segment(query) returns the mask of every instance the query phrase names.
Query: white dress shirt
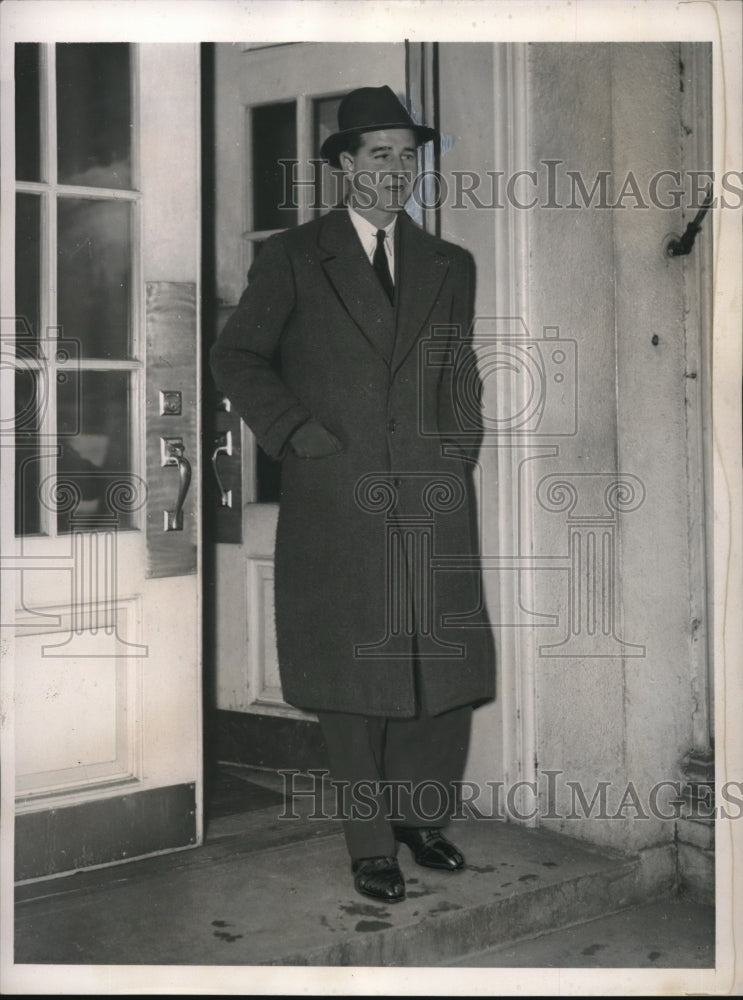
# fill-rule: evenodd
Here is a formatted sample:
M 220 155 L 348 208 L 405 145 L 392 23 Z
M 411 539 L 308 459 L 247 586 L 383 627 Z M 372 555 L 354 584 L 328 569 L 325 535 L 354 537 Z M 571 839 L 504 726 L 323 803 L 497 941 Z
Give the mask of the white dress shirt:
M 349 213 L 350 219 L 358 235 L 365 253 L 372 264 L 377 243 L 376 234 L 379 229 L 349 206 Z M 393 218 L 391 223 L 384 227 L 386 235 L 384 243 L 393 284 L 395 273 L 394 244 L 394 231 L 397 218 Z

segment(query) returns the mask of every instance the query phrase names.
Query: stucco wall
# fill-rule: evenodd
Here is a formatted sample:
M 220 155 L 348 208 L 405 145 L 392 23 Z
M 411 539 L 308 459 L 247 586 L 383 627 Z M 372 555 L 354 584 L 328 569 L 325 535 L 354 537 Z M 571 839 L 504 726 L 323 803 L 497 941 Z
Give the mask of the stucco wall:
M 536 188 L 527 178 L 516 190 L 524 204 L 536 196 L 540 204 L 528 210 L 528 294 L 524 317 L 534 337 L 545 327 L 559 328 L 559 339 L 576 342 L 576 434 L 533 438 L 530 492 L 524 506 L 525 521 L 532 520 L 534 611 L 560 616 L 557 626 L 533 629 L 537 772 L 556 771 L 555 794 L 548 803 L 542 778 L 541 821 L 593 842 L 634 850 L 673 840 L 674 823 L 638 818 L 635 801 L 648 812 L 650 791 L 657 782 L 680 779 L 679 763 L 692 744 L 694 700 L 691 646 L 698 625 L 690 611 L 699 583 L 690 568 L 689 526 L 703 515 L 691 484 L 702 470 L 688 465 L 688 399 L 702 382 L 689 380 L 687 342 L 699 335 L 685 326 L 690 263 L 668 258 L 663 251 L 665 237 L 684 228 L 681 210 L 654 207 L 647 186 L 657 170 L 684 170 L 684 124 L 678 45 L 528 45 L 528 161 L 520 167 L 538 171 Z M 491 80 L 483 65 L 494 53 L 481 46 L 441 46 L 442 124 L 456 120 L 459 155 L 487 169 L 493 162 L 493 135 L 482 109 L 492 101 Z M 494 303 L 492 246 L 493 212 L 443 209 L 443 234 L 468 244 L 478 258 L 479 308 L 490 309 Z M 566 170 L 579 171 L 589 191 L 598 172 L 608 171 L 608 204 L 614 204 L 631 170 L 647 207 L 639 207 L 631 181 L 622 208 L 570 207 L 572 192 Z M 498 709 L 482 710 L 470 755 L 469 776 L 498 778 Z M 622 818 L 568 820 L 573 798 L 566 781 L 579 782 L 589 801 L 599 782 L 608 782 L 608 812 L 615 815 L 624 795 L 630 795 Z M 572 646 L 558 646 L 568 633 L 570 586 L 580 582 L 583 618 Z M 597 582 L 597 633 L 587 634 L 585 600 L 591 574 Z M 616 477 L 624 477 L 626 511 L 617 513 L 604 491 Z M 542 345 L 548 387 L 560 392 L 564 412 L 572 385 L 554 386 L 547 348 Z M 602 543 L 614 554 L 616 571 L 601 584 Z M 582 561 L 571 565 L 569 547 L 570 528 L 582 538 Z M 486 527 L 498 518 L 494 490 L 482 500 Z M 584 557 L 591 532 L 598 546 L 590 571 Z M 549 191 L 547 160 L 563 161 L 554 167 L 555 186 Z M 445 86 L 456 80 L 461 108 Z M 600 634 L 614 612 L 613 637 Z M 573 490 L 577 502 L 559 505 Z
M 618 515 L 617 634 L 622 640 L 645 646 L 645 656 L 540 659 L 537 677 L 539 767 L 559 767 L 590 790 L 597 780 L 610 780 L 609 802 L 619 803 L 628 782 L 633 781 L 644 804 L 655 782 L 679 778 L 678 764 L 691 743 L 690 641 L 685 403 L 686 392 L 683 264 L 662 254 L 664 239 L 671 229 L 681 230 L 680 212 L 640 206 L 631 194 L 620 209 L 544 209 L 532 214 L 531 305 L 533 324 L 556 323 L 576 337 L 578 356 L 578 435 L 560 448 L 559 472 L 621 472 L 637 477 L 630 488 L 645 490 L 644 501 L 634 510 Z M 611 170 L 609 203 L 613 204 L 631 170 L 643 191 L 655 171 L 681 168 L 681 120 L 678 51 L 676 46 L 634 45 L 570 46 L 539 45 L 530 48 L 532 156 L 536 162 L 553 156 L 592 178 L 599 169 Z M 580 836 L 638 848 L 673 835 L 673 824 L 631 819 L 581 823 Z

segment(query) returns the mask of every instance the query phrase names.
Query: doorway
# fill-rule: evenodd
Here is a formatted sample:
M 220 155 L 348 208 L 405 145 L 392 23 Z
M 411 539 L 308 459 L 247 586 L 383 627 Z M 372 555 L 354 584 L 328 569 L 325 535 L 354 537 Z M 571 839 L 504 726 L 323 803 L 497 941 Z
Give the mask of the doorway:
M 312 162 L 342 92 L 358 84 L 387 82 L 450 132 L 444 167 L 464 185 L 451 187 L 440 212 L 419 221 L 472 250 L 478 265 L 477 312 L 482 317 L 517 317 L 527 338 L 545 341 L 560 336 L 579 352 L 574 396 L 557 390 L 554 400 L 568 403 L 548 427 L 516 423 L 517 436 L 500 434 L 529 392 L 495 363 L 483 394 L 496 429 L 481 454 L 486 596 L 499 650 L 498 701 L 477 712 L 467 776 L 481 785 L 504 778 L 508 786 L 537 781 L 540 768 L 563 768 L 588 760 L 584 781 L 617 767 L 617 781 L 635 779 L 635 761 L 618 753 L 625 717 L 638 745 L 662 746 L 669 773 L 689 750 L 709 757 L 712 721 L 705 593 L 704 481 L 704 435 L 708 418 L 710 241 L 702 239 L 685 265 L 662 251 L 671 227 L 682 232 L 691 208 L 624 204 L 608 213 L 591 193 L 591 181 L 608 171 L 619 185 L 640 164 L 697 172 L 710 166 L 710 48 L 700 45 L 596 46 L 446 43 L 413 71 L 412 45 L 220 45 L 213 51 L 213 192 L 211 334 L 216 335 L 242 292 L 250 263 L 266 234 L 312 219 L 319 190 Z M 207 402 L 205 463 L 210 487 L 206 519 L 213 529 L 207 590 L 213 657 L 209 663 L 212 749 L 229 751 L 229 759 L 269 766 L 324 765 L 321 746 L 302 744 L 300 734 L 318 734 L 315 722 L 282 703 L 272 632 L 272 554 L 276 515 L 276 477 L 223 399 Z M 621 515 L 622 576 L 611 596 L 622 603 L 623 633 L 615 649 L 582 646 L 571 662 L 564 641 L 570 630 L 570 562 L 563 546 L 572 529 L 563 510 L 551 511 L 538 499 L 538 485 L 547 474 L 616 476 L 626 469 L 644 480 L 650 501 Z M 684 541 L 658 554 L 661 566 L 674 554 L 672 614 L 700 623 L 688 645 L 683 629 L 673 655 L 645 610 L 643 549 L 658 538 L 658 522 Z M 626 713 L 626 691 L 654 643 L 653 658 L 670 675 L 676 662 L 689 672 L 682 687 L 669 699 L 670 682 L 657 688 L 665 714 Z M 665 391 L 676 429 L 672 457 L 662 423 L 649 419 L 638 440 L 633 386 L 647 378 L 653 364 L 667 380 Z M 614 734 L 596 757 L 585 754 L 585 732 L 594 718 L 595 672 L 603 670 L 616 702 L 601 732 Z M 287 173 L 271 172 L 254 148 L 258 136 L 277 158 L 297 162 L 295 197 L 286 198 Z M 636 289 L 652 289 L 642 321 L 656 333 L 637 351 Z M 484 360 L 517 334 L 484 326 L 479 346 Z M 670 490 L 657 462 L 659 453 L 672 463 L 676 496 L 690 499 L 659 512 Z M 585 257 L 585 268 L 574 272 L 554 248 L 565 238 Z M 639 244 L 649 257 L 631 289 L 622 278 Z M 638 134 L 632 127 L 635 89 L 654 125 Z M 569 84 L 584 111 L 571 119 L 571 104 L 551 80 Z M 550 163 L 559 169 L 561 207 L 550 203 Z M 553 100 L 549 116 L 533 98 L 535 80 Z M 611 87 L 601 73 L 608 57 L 621 86 Z M 663 367 L 661 345 L 674 345 L 676 366 Z M 582 171 L 586 202 L 577 203 L 575 173 Z M 616 837 L 631 844 L 634 832 L 627 823 Z M 656 390 L 642 396 L 643 407 L 657 404 Z M 577 710 L 585 713 L 585 726 L 570 724 Z M 678 392 L 675 371 L 688 372 Z M 266 213 L 266 204 L 282 204 L 280 212 Z M 534 190 L 524 187 L 534 167 Z M 663 308 L 660 287 L 673 308 Z M 607 826 L 590 830 L 600 840 Z
M 336 128 L 337 108 L 344 94 L 358 86 L 389 84 L 400 96 L 406 93 L 406 44 L 293 44 L 273 45 L 217 45 L 204 47 L 204 108 L 215 112 L 204 128 L 205 219 L 214 221 L 204 227 L 206 352 L 234 308 L 244 288 L 249 268 L 267 236 L 323 215 L 341 201 L 339 176 L 320 160 L 320 145 Z M 266 456 L 225 400 L 216 394 L 207 375 L 205 390 L 206 548 L 205 576 L 207 721 L 207 758 L 264 768 L 327 768 L 325 750 L 316 718 L 283 702 L 273 628 L 273 555 L 280 485 L 280 465 Z M 220 775 L 211 768 L 212 787 Z

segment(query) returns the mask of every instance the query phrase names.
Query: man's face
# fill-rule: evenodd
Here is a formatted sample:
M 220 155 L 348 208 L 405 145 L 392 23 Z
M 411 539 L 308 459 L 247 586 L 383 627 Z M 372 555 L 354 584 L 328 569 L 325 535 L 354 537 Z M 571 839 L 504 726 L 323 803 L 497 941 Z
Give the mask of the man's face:
M 417 161 L 415 136 L 410 129 L 392 129 L 362 133 L 360 147 L 355 154 L 343 151 L 339 158 L 346 174 L 352 178 L 355 205 L 360 209 L 372 212 L 393 213 L 401 211 L 412 192 L 415 178 Z

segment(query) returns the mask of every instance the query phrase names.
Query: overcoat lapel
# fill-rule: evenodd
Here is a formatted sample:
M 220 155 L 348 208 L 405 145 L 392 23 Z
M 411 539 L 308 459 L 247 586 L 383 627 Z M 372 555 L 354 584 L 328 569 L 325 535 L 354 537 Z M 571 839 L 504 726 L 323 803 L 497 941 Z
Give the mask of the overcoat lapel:
M 366 255 L 345 209 L 331 211 L 324 221 L 318 240 L 322 256 L 321 263 L 327 277 L 336 295 L 347 312 L 374 349 L 389 365 L 394 334 L 394 314 L 393 309 Z
M 449 266 L 449 257 L 435 246 L 404 212 L 398 217 L 399 237 L 396 265 L 396 285 L 397 301 L 395 346 L 391 368 L 393 372 L 400 366 L 418 338 L 419 334 L 435 304 Z

